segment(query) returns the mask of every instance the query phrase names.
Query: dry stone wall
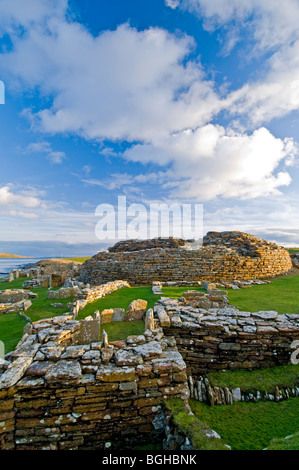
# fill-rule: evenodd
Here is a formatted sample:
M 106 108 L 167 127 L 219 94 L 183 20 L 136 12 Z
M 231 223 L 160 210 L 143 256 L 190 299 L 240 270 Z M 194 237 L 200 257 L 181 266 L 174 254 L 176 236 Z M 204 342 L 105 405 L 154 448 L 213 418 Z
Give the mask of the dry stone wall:
M 214 370 L 230 370 L 241 369 L 248 370 L 266 368 L 274 366 L 290 364 L 293 351 L 291 347 L 293 341 L 299 340 L 299 314 L 281 315 L 274 311 L 260 312 L 253 313 L 240 311 L 234 307 L 214 308 L 206 310 L 174 299 L 163 298 L 155 305 L 155 314 L 165 334 L 175 337 L 178 349 L 186 363 L 189 375 L 196 377 Z
M 124 448 L 159 439 L 164 430 L 164 416 L 162 406 L 163 398 L 171 396 L 178 396 L 187 399 L 189 394 L 185 364 L 177 350 L 174 338 L 165 338 L 162 329 L 147 330 L 142 336 L 129 338 L 122 348 L 110 345 L 103 347 L 102 343 L 78 344 L 80 333 L 80 323 L 65 315 L 34 323 L 31 335 L 25 335 L 17 348 L 2 365 L 0 371 L 0 449 L 35 450 L 62 450 Z
M 237 279 L 244 280 L 260 279 L 279 275 L 287 272 L 293 267 L 288 251 L 272 243 L 264 241 L 250 235 L 239 232 L 225 232 L 217 234 L 213 232 L 205 237 L 202 248 L 195 250 L 186 249 L 179 246 L 175 248 L 156 248 L 131 251 L 101 252 L 83 264 L 80 271 L 80 280 L 94 285 L 118 279 L 124 279 L 134 285 L 152 284 L 153 281 L 165 282 L 170 281 L 178 282 L 183 280 L 187 282 L 194 282 L 204 279 L 208 281 L 216 281 Z

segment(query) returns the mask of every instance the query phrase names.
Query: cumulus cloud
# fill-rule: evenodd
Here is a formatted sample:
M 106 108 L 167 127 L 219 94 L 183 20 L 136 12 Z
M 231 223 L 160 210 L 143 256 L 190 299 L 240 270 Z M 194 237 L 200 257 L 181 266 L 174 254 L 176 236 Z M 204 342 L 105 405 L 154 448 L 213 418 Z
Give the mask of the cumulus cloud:
M 248 28 L 252 31 L 254 40 L 257 42 L 257 47 L 262 50 L 269 49 L 291 42 L 298 34 L 299 5 L 297 0 L 212 0 L 181 0 L 177 5 L 194 13 L 204 20 L 206 28 L 212 30 L 220 27 L 232 21 L 242 23 L 242 28 Z
M 26 191 L 22 191 L 17 193 L 13 192 L 10 185 L 0 187 L 0 206 L 10 206 L 16 204 L 24 207 L 31 208 L 35 208 L 41 206 L 41 200 L 37 197 L 30 195 Z
M 231 101 L 230 113 L 243 117 L 253 125 L 258 125 L 286 115 L 291 112 L 299 110 L 299 39 L 289 47 L 284 48 L 273 55 L 268 62 L 268 72 L 260 79 L 255 82 L 245 84 L 245 85 L 231 94 L 229 98 Z
M 23 35 L 12 34 L 13 49 L 1 54 L 0 71 L 17 79 L 23 88 L 38 89 L 41 94 L 51 98 L 51 106 L 37 112 L 27 111 L 37 129 L 54 134 L 59 133 L 78 134 L 89 140 L 104 141 L 129 141 L 134 145 L 123 154 L 126 159 L 143 163 L 150 162 L 170 167 L 171 182 L 163 185 L 176 194 L 186 197 L 195 197 L 205 200 L 219 196 L 249 198 L 277 194 L 280 188 L 290 184 L 292 178 L 284 166 L 292 163 L 296 149 L 293 141 L 277 139 L 263 126 L 265 122 L 299 108 L 299 73 L 297 31 L 299 12 L 295 0 L 268 1 L 264 0 L 181 0 L 167 0 L 167 5 L 172 8 L 181 6 L 201 13 L 211 29 L 236 21 L 252 29 L 257 48 L 264 51 L 276 47 L 276 52 L 267 62 L 268 72 L 254 82 L 249 82 L 240 89 L 224 97 L 204 72 L 199 60 L 190 59 L 190 54 L 194 49 L 194 40 L 186 35 L 171 34 L 160 28 L 150 28 L 141 32 L 125 23 L 112 31 L 105 31 L 94 37 L 82 24 L 65 19 L 66 1 L 49 2 L 43 0 L 41 11 L 34 16 L 33 11 L 22 19 L 17 14 L 10 21 L 7 14 L 0 18 L 0 28 L 19 21 L 26 31 Z M 236 120 L 241 114 L 245 127 L 249 121 L 255 130 L 241 133 L 210 123 L 221 110 L 227 110 Z M 54 150 L 45 142 L 32 146 L 32 151 L 45 151 L 53 163 L 61 163 L 66 154 Z M 126 176 L 130 184 L 138 182 L 136 178 Z M 230 36 L 231 46 L 238 39 Z M 56 9 L 51 15 L 53 4 Z
M 206 79 L 200 63 L 186 60 L 193 47 L 193 40 L 189 37 L 172 35 L 166 31 L 155 27 L 144 31 L 138 31 L 127 24 L 121 25 L 114 31 L 106 31 L 94 38 L 81 24 L 50 18 L 47 24 L 47 33 L 41 28 L 31 28 L 24 37 L 15 40 L 13 52 L 1 55 L 2 68 L 18 78 L 23 85 L 30 88 L 37 87 L 45 94 L 53 97 L 53 106 L 36 113 L 33 117 L 42 130 L 50 133 L 63 132 L 77 133 L 89 139 L 104 139 L 149 140 L 158 134 L 201 125 L 208 121 L 223 105 L 214 90 L 214 84 Z
M 204 23 L 205 28 L 212 31 L 218 28 L 223 28 L 222 33 L 226 34 L 225 51 L 229 52 L 247 32 L 246 42 L 243 46 L 247 56 L 268 52 L 268 56 L 255 81 L 250 80 L 242 87 L 234 92 L 228 97 L 227 106 L 230 113 L 241 117 L 243 125 L 255 127 L 270 121 L 274 118 L 280 118 L 295 110 L 299 110 L 299 30 L 298 26 L 299 18 L 299 4 L 297 0 L 181 0 L 176 6 L 196 14 Z
M 210 124 L 195 130 L 186 130 L 156 141 L 154 144 L 138 145 L 126 151 L 125 155 L 127 159 L 134 161 L 153 162 L 160 165 L 171 165 L 173 173 L 173 181 L 167 186 L 172 187 L 172 194 L 176 196 L 196 198 L 202 200 L 208 200 L 220 196 L 227 198 L 239 197 L 244 198 L 251 198 L 279 193 L 279 187 L 290 185 L 291 177 L 285 169 L 279 169 L 280 164 L 291 163 L 296 151 L 295 143 L 289 139 L 282 140 L 275 138 L 265 127 L 254 131 L 251 135 L 238 133 L 219 126 Z
M 0 0 L 0 35 L 7 32 L 13 34 L 17 33 L 14 28 L 21 26 L 27 28 L 35 24 L 39 25 L 47 18 L 51 16 L 60 17 L 64 17 L 68 3 L 68 0 L 27 0 L 24 3 L 24 0 Z

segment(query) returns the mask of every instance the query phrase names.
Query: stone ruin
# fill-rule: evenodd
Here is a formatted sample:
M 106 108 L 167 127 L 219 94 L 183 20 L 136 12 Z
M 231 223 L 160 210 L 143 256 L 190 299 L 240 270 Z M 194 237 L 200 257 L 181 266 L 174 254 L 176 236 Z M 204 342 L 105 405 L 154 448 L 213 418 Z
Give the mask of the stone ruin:
M 107 253 L 100 253 L 84 264 L 77 278 L 67 281 L 62 289 L 73 289 L 76 296 L 71 313 L 26 325 L 22 339 L 16 349 L 0 362 L 0 449 L 40 450 L 123 449 L 150 442 L 165 442 L 165 450 L 169 441 L 183 440 L 176 428 L 172 432 L 164 402 L 168 397 L 180 397 L 188 407 L 189 397 L 212 404 L 228 404 L 245 399 L 241 390 L 218 389 L 211 387 L 204 375 L 211 371 L 244 369 L 249 370 L 289 364 L 293 342 L 299 339 L 299 315 L 280 315 L 276 312 L 243 312 L 227 304 L 227 294 L 212 284 L 219 281 L 231 288 L 239 288 L 246 284 L 265 282 L 259 280 L 285 273 L 293 266 L 287 250 L 276 245 L 239 232 L 212 233 L 207 234 L 200 250 L 188 250 L 181 240 L 119 243 Z M 152 284 L 154 293 L 161 294 L 162 285 L 198 286 L 201 280 L 206 293 L 186 291 L 179 300 L 162 297 L 152 310 L 146 312 L 144 334 L 110 344 L 106 333 L 99 342 L 100 322 L 108 323 L 117 317 L 119 322 L 124 320 L 124 311 L 95 312 L 94 317 L 80 322 L 76 319 L 79 312 L 87 303 L 102 297 L 117 289 L 133 285 Z M 297 389 L 277 392 L 273 399 L 277 400 L 299 395 Z M 220 439 L 213 431 L 203 428 L 205 436 L 212 439 Z M 187 438 L 180 448 L 191 448 Z M 140 305 L 143 315 L 145 305 Z
M 177 282 L 184 280 L 189 283 L 202 280 L 217 281 L 264 279 L 287 273 L 292 267 L 292 261 L 287 250 L 275 244 L 241 232 L 210 232 L 203 238 L 203 245 L 200 249 L 190 250 L 190 240 L 187 247 L 183 240 L 171 239 L 158 239 L 142 241 L 128 241 L 118 243 L 107 252 L 100 252 L 91 259 L 86 261 L 80 269 L 79 279 L 84 282 L 96 285 L 122 278 L 134 285 L 148 285 L 155 281 L 165 282 L 170 281 Z
M 17 348 L 0 363 L 0 449 L 39 450 L 124 449 L 150 442 L 165 442 L 165 447 L 179 436 L 181 443 L 182 437 L 175 429 L 169 434 L 169 417 L 165 409 L 164 400 L 170 397 L 182 398 L 188 408 L 189 397 L 212 404 L 221 403 L 230 404 L 243 398 L 240 390 L 223 390 L 212 388 L 203 377 L 208 371 L 244 369 L 251 370 L 289 364 L 292 351 L 291 343 L 299 339 L 299 315 L 279 315 L 274 311 L 249 313 L 224 304 L 214 307 L 204 308 L 195 294 L 191 297 L 185 296 L 178 300 L 163 297 L 145 314 L 145 330 L 143 335 L 128 337 L 126 341 L 109 343 L 106 333 L 99 342 L 100 319 L 77 321 L 73 315 L 64 315 L 36 322 L 29 326 Z M 203 427 L 202 431 L 207 438 L 219 439 L 219 435 Z M 289 396 L 298 396 L 297 388 L 294 393 L 290 390 L 285 392 Z M 278 393 L 275 400 L 282 399 Z

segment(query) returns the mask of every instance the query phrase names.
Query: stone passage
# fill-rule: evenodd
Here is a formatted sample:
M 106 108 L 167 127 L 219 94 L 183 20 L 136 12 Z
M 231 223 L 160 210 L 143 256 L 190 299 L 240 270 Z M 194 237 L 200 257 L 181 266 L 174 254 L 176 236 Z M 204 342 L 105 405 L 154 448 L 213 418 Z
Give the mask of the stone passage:
M 159 239 L 142 242 L 130 241 L 117 244 L 107 252 L 101 252 L 83 264 L 81 268 L 79 277 L 81 281 L 95 285 L 119 279 L 123 279 L 134 285 L 148 285 L 155 281 L 179 281 L 194 282 L 204 279 L 208 281 L 243 280 L 261 279 L 275 276 L 288 272 L 292 267 L 292 262 L 288 251 L 277 245 L 257 238 L 251 235 L 240 232 L 210 232 L 204 239 L 202 248 L 194 250 L 190 249 L 190 242 L 185 247 L 182 241 L 168 243 L 164 242 L 159 244 Z

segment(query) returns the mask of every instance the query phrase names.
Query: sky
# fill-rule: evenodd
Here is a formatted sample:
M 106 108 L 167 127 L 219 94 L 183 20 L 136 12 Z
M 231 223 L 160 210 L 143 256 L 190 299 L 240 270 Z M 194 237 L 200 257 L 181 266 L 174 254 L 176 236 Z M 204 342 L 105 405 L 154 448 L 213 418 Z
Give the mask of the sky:
M 103 203 L 117 207 L 118 196 L 126 196 L 128 204 L 143 204 L 146 208 L 155 203 L 203 204 L 203 231 L 240 230 L 286 246 L 299 246 L 299 167 L 298 163 L 299 121 L 299 0 L 143 0 L 8 0 L 0 0 L 0 80 L 5 84 L 5 104 L 0 104 L 0 251 L 30 256 L 89 256 L 112 244 L 96 237 L 97 206 Z

